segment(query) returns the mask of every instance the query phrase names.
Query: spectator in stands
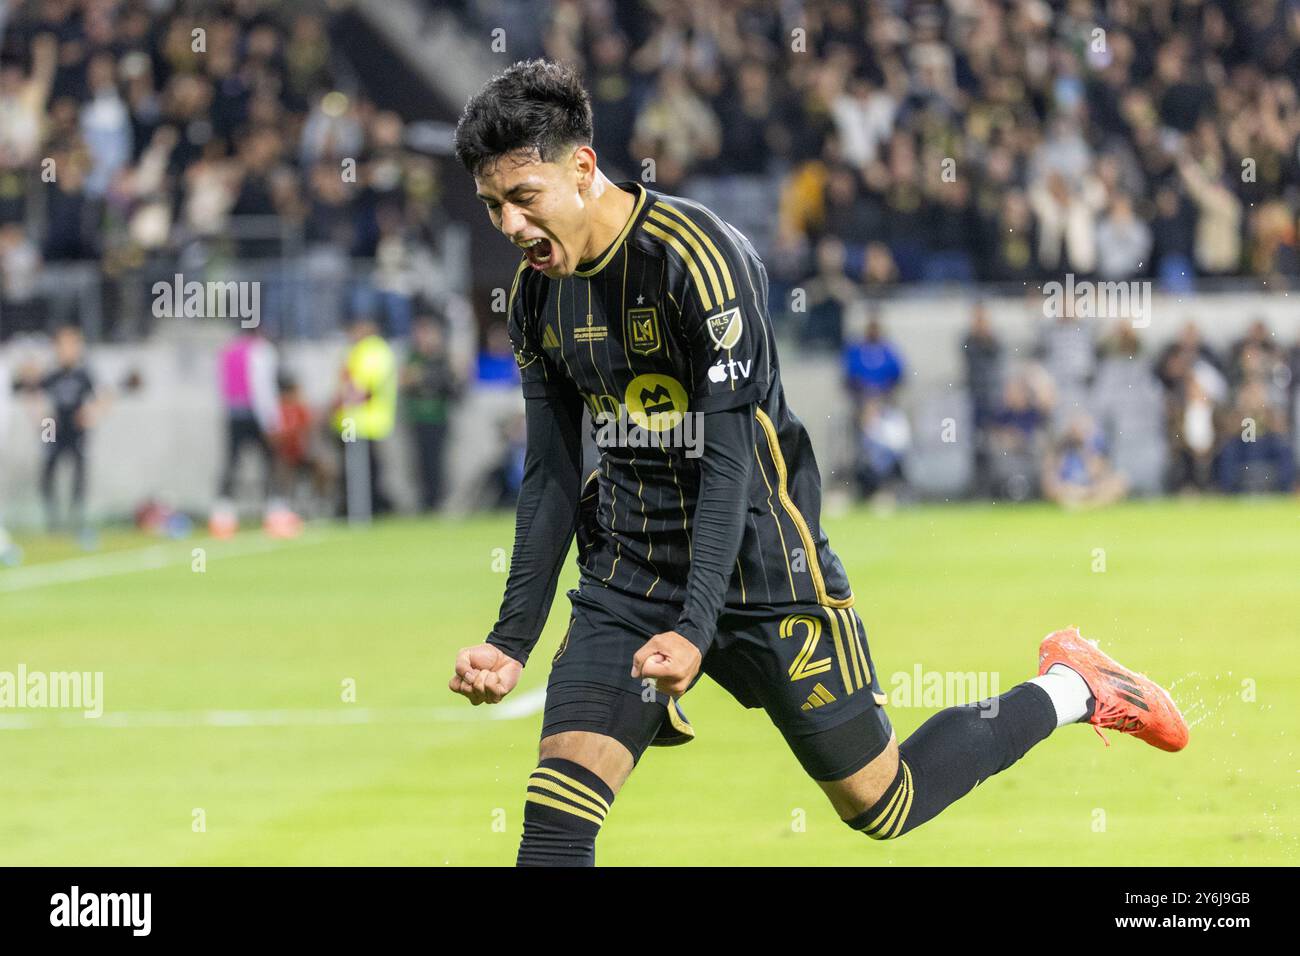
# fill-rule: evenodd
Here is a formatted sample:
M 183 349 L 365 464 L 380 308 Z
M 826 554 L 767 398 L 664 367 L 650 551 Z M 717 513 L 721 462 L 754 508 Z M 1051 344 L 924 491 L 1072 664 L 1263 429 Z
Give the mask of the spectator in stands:
M 8 55 L 0 65 L 0 169 L 17 170 L 26 167 L 38 158 L 41 143 L 42 121 L 57 69 L 58 41 L 50 33 L 41 33 L 31 44 L 31 76 L 25 74 L 22 61 Z
M 1251 211 L 1254 241 L 1250 251 L 1250 271 L 1269 280 L 1270 286 L 1293 287 L 1300 276 L 1300 250 L 1297 246 L 1296 214 L 1283 200 L 1274 199 Z
M 406 418 L 417 453 L 417 481 L 420 492 L 420 509 L 427 512 L 439 508 L 444 496 L 445 448 L 451 414 L 461 390 L 445 350 L 443 325 L 433 316 L 427 313 L 416 319 L 411 351 L 401 372 L 401 393 Z
M 495 463 L 488 470 L 480 484 L 479 506 L 491 509 L 512 509 L 515 505 L 523 479 L 526 448 L 526 435 L 524 414 L 520 413 L 503 420 L 499 426 L 502 449 Z
M 1128 482 L 1124 475 L 1114 469 L 1105 453 L 1104 435 L 1086 414 L 1076 414 L 1046 456 L 1043 474 L 1043 493 L 1047 499 L 1068 509 L 1075 509 L 1102 506 L 1120 500 L 1127 494 Z
M 1236 401 L 1227 418 L 1225 439 L 1215 462 L 1215 476 L 1219 489 L 1228 493 L 1288 492 L 1295 488 L 1296 474 L 1295 453 L 1285 427 L 1285 419 L 1280 409 L 1270 403 L 1267 390 L 1263 382 L 1253 381 L 1245 384 L 1238 391 Z
M 497 322 L 490 325 L 487 330 L 484 344 L 478 353 L 476 379 L 479 385 L 497 386 L 512 385 L 518 381 L 518 371 L 508 333 L 504 323 Z
M 843 353 L 843 364 L 846 386 L 857 407 L 868 398 L 876 395 L 889 396 L 895 389 L 901 380 L 904 370 L 904 362 L 896 347 L 885 338 L 880 318 L 873 315 L 868 321 L 865 333 L 860 341 L 846 346 Z
M 1241 232 L 1242 204 L 1225 183 L 1213 176 L 1192 159 L 1185 156 L 1177 162 L 1177 169 L 1187 192 L 1198 208 L 1194 247 L 1195 260 L 1199 271 L 1209 275 L 1229 274 L 1237 270 L 1241 261 Z
M 839 240 L 829 236 L 822 239 L 817 245 L 817 272 L 803 283 L 807 311 L 801 338 L 804 344 L 811 348 L 823 348 L 839 351 L 843 345 L 844 314 L 861 298 L 861 289 L 845 274 L 845 247 Z
M 1097 233 L 1098 255 L 1098 277 L 1104 280 L 1121 280 L 1132 279 L 1142 274 L 1149 262 L 1153 242 L 1150 228 L 1135 216 L 1131 201 L 1128 196 L 1121 193 L 1114 196 L 1107 213 L 1098 226 Z
M 1004 386 L 1001 406 L 993 418 L 990 433 L 990 469 L 994 496 L 1016 501 L 1024 501 L 1038 494 L 1040 484 L 1045 430 L 1052 405 L 1052 397 L 1041 376 L 1026 371 L 1009 376 Z
M 112 53 L 102 52 L 91 57 L 88 66 L 89 99 L 81 108 L 80 121 L 81 133 L 92 161 L 85 185 L 87 194 L 97 200 L 103 197 L 117 172 L 131 160 L 133 154 L 131 125 L 127 108 L 119 94 L 116 78 L 116 62 Z
M 20 223 L 7 223 L 0 226 L 0 309 L 8 331 L 24 329 L 33 330 L 42 327 L 44 318 L 42 306 L 36 295 L 42 264 L 41 253 Z
M 659 75 L 656 89 L 642 109 L 635 124 L 632 151 L 637 156 L 658 157 L 660 163 L 668 159 L 674 182 L 698 164 L 718 157 L 721 147 L 721 127 L 717 116 L 705 100 L 693 91 L 685 75 L 673 69 L 665 69 Z M 661 168 L 658 179 L 664 189 L 670 188 Z
M 1156 274 L 1165 289 L 1175 292 L 1191 291 L 1195 274 L 1194 257 L 1196 215 L 1193 205 L 1175 186 L 1166 184 L 1159 189 L 1156 195 L 1153 229 L 1153 253 L 1156 265 Z
M 1178 339 L 1167 347 L 1157 363 L 1157 374 L 1166 391 L 1166 425 L 1170 455 L 1168 484 L 1171 491 L 1203 491 L 1209 487 L 1214 456 L 1218 446 L 1218 418 L 1220 406 L 1228 399 L 1228 384 L 1219 369 L 1218 360 L 1201 339 L 1198 326 L 1191 321 L 1184 325 Z
M 858 445 L 854 472 L 859 494 L 866 499 L 881 494 L 893 495 L 904 482 L 903 464 L 911 442 L 910 427 L 905 413 L 885 396 L 876 392 L 865 399 L 858 417 Z
M 1062 313 L 1054 319 L 1043 323 L 1037 354 L 1053 384 L 1056 394 L 1057 427 L 1063 427 L 1073 413 L 1085 407 L 1090 384 L 1095 373 L 1097 356 L 1092 321 L 1075 317 L 1074 303 L 1066 297 Z
M 1029 200 L 1035 215 L 1038 239 L 1037 258 L 1039 267 L 1049 274 L 1071 272 L 1081 276 L 1090 275 L 1097 267 L 1097 216 L 1104 202 L 1102 185 L 1086 174 L 1081 180 L 1069 181 L 1054 167 L 1029 190 Z

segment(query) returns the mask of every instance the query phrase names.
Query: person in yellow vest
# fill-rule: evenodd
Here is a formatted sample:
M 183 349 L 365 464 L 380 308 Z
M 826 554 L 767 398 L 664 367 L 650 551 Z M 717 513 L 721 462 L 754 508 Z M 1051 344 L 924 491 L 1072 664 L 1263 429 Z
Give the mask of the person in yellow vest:
M 377 445 L 391 434 L 395 426 L 398 386 L 396 361 L 391 346 L 380 336 L 374 320 L 364 316 L 354 320 L 348 327 L 348 337 L 351 344 L 341 374 L 341 385 L 332 421 L 341 443 L 344 499 L 340 503 L 342 513 L 356 516 L 359 504 L 368 500 L 370 513 L 376 515 L 390 512 L 393 505 L 382 487 L 382 475 Z M 366 461 L 365 475 L 369 481 L 361 481 L 354 462 Z M 354 463 L 350 471 L 348 459 L 349 446 L 353 446 Z M 368 495 L 361 486 L 368 483 Z

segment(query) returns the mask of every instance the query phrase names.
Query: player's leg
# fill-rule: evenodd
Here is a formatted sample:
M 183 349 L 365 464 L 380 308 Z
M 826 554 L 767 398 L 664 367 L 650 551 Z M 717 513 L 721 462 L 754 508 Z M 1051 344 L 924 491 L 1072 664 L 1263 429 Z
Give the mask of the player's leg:
M 898 837 L 928 821 L 988 778 L 1008 768 L 1059 725 L 1051 697 L 1039 686 L 1025 682 L 998 697 L 968 705 L 948 708 L 934 715 L 899 745 L 892 737 L 886 749 L 859 770 L 840 779 L 818 781 L 839 815 L 850 827 L 878 840 Z M 834 740 L 835 731 L 828 732 L 826 740 L 811 740 L 804 744 L 819 752 L 824 749 L 848 754 L 852 745 L 848 740 Z
M 1075 674 L 1020 685 L 995 699 L 939 712 L 899 745 L 883 706 L 885 699 L 872 664 L 862 623 L 853 609 L 813 606 L 792 608 L 779 619 L 723 616 L 729 633 L 719 639 L 709 671 L 712 676 L 722 663 L 734 684 L 749 684 L 809 776 L 818 782 L 845 823 L 875 838 L 894 838 L 927 821 L 988 777 L 1006 769 L 1062 722 L 1085 716 L 1088 686 Z M 1063 698 L 1059 715 L 1053 693 Z
M 1141 674 L 1130 671 L 1096 649 L 1072 628 L 1047 636 L 1040 649 L 1040 674 L 1001 695 L 973 704 L 948 708 L 934 715 L 896 748 L 892 745 L 859 771 L 822 785 L 842 819 L 852 827 L 876 839 L 896 838 L 923 824 L 990 777 L 1007 769 L 1057 728 L 1070 723 L 1088 722 L 1130 733 L 1164 750 L 1178 750 L 1187 743 L 1187 727 L 1167 692 Z M 827 738 L 826 744 L 833 749 L 845 743 Z
M 616 796 L 647 747 L 654 743 L 688 739 L 690 731 L 676 705 L 629 676 L 632 656 L 652 631 L 634 625 L 603 608 L 575 602 L 571 624 L 551 666 L 537 767 L 529 777 L 524 810 L 524 829 L 517 860 L 518 866 L 593 866 L 596 839 Z
M 81 435 L 70 444 L 69 452 L 73 462 L 73 478 L 70 513 L 71 527 L 74 532 L 80 534 L 85 530 L 86 455 L 86 439 Z
M 55 484 L 55 478 L 58 460 L 62 456 L 64 446 L 61 439 L 57 439 L 53 442 L 48 444 L 41 476 L 40 487 L 45 510 L 47 529 L 51 534 L 58 530 L 58 507 Z

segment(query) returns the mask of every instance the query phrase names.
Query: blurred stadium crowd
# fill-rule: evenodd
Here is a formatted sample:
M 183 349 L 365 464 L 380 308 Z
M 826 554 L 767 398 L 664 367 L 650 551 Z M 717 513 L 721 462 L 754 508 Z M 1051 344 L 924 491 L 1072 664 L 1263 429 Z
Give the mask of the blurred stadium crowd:
M 431 156 L 405 148 L 403 119 L 344 89 L 357 88 L 346 61 L 333 54 L 323 4 L 235 0 L 225 3 L 179 3 L 133 0 L 36 0 L 7 6 L 0 63 L 0 276 L 6 335 L 70 319 L 71 303 L 41 281 L 43 265 L 93 261 L 105 279 L 107 337 L 123 338 L 149 331 L 152 304 L 141 290 L 177 271 L 214 273 L 233 261 L 292 261 L 294 269 L 263 276 L 263 307 L 273 333 L 312 334 L 336 330 L 350 311 L 377 314 L 390 334 L 403 336 L 410 330 L 412 298 L 432 276 L 428 261 L 444 221 L 437 164 Z M 355 260 L 365 261 L 366 273 L 340 289 Z
M 692 3 L 687 0 L 555 0 L 547 5 L 477 0 L 461 5 L 483 25 L 505 22 L 516 49 L 584 65 L 593 96 L 598 154 L 630 179 L 644 172 L 644 157 L 655 157 L 658 187 L 670 193 L 703 176 L 753 177 L 781 203 L 767 246 L 771 272 L 793 283 L 805 278 L 823 241 L 832 243 L 849 276 L 869 290 L 923 281 L 1024 282 L 1065 273 L 1109 279 L 1152 277 L 1169 289 L 1190 290 L 1199 278 L 1247 276 L 1292 285 L 1300 275 L 1295 233 L 1300 205 L 1300 6 L 1289 0 L 952 0 L 944 4 L 908 0 Z
M 598 154 L 611 175 L 698 198 L 741 227 L 765 256 L 786 349 L 840 363 L 851 432 L 824 456 L 864 495 L 906 495 L 914 432 L 905 385 L 912 358 L 890 340 L 878 304 L 948 284 L 969 288 L 969 297 L 1035 293 L 1048 279 L 1139 280 L 1176 295 L 1220 288 L 1274 293 L 1300 284 L 1300 4 L 1292 0 L 865 0 L 719 0 L 401 0 L 454 20 L 469 38 L 504 28 L 511 60 L 540 55 L 579 64 L 592 94 Z M 388 509 L 377 446 L 408 428 L 420 506 L 437 508 L 445 496 L 446 436 L 459 404 L 477 391 L 512 385 L 517 376 L 500 315 L 450 291 L 438 254 L 452 219 L 442 192 L 448 157 L 412 145 L 412 121 L 369 100 L 333 29 L 340 5 L 239 0 L 26 0 L 0 13 L 0 340 L 87 325 L 91 341 L 140 341 L 157 323 L 147 289 L 174 274 L 258 278 L 263 324 L 214 355 L 226 423 L 219 497 L 231 496 L 235 459 L 250 448 L 264 458 L 267 496 L 289 496 L 301 480 L 332 504 L 346 464 L 320 448 L 324 436 L 337 445 L 339 408 L 364 408 L 371 511 Z M 1150 356 L 1127 316 L 1045 321 L 1032 357 L 1006 347 L 978 305 L 961 346 L 977 448 L 968 494 L 1098 505 L 1126 495 L 1131 485 L 1109 446 L 1117 430 L 1156 420 L 1164 490 L 1287 491 L 1295 487 L 1300 343 L 1280 340 L 1262 321 L 1228 350 L 1212 350 L 1189 322 L 1175 343 Z M 79 405 L 97 401 L 79 347 L 66 342 L 49 367 L 7 369 L 13 394 L 45 395 L 77 436 Z M 346 327 L 352 335 L 330 403 L 313 406 L 275 357 L 275 342 L 333 336 Z M 498 421 L 503 453 L 488 466 L 476 505 L 509 505 L 523 469 L 519 418 Z M 103 326 L 86 322 L 79 283 L 88 269 L 103 296 Z M 76 379 L 71 412 L 58 393 Z
M 1122 498 L 1131 490 L 1129 473 L 1156 470 L 1158 484 L 1145 491 L 1245 493 L 1286 492 L 1295 488 L 1297 467 L 1295 432 L 1300 416 L 1300 341 L 1287 350 L 1278 346 L 1265 321 L 1254 321 L 1245 335 L 1220 352 L 1203 341 L 1198 324 L 1186 322 L 1177 338 L 1153 356 L 1144 354 L 1141 339 L 1130 321 L 1118 321 L 1098 335 L 1096 325 L 1067 315 L 1043 324 L 1039 340 L 1026 356 L 1017 355 L 996 334 L 981 303 L 976 305 L 962 345 L 967 399 L 976 444 L 970 493 L 1014 501 L 1043 497 L 1069 508 L 1102 505 Z M 896 398 L 907 373 L 908 357 L 890 342 L 878 319 L 871 319 L 861 340 L 847 344 L 842 355 L 844 380 L 854 410 L 853 479 L 862 495 L 907 493 L 907 458 L 912 449 L 912 429 Z M 1112 442 L 1125 435 L 1126 452 L 1116 457 Z

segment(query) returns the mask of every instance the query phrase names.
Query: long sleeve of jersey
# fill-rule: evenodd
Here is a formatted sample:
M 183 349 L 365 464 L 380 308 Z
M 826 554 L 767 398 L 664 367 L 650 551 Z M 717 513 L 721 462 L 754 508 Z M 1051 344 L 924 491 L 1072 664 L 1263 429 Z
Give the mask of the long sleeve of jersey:
M 718 616 L 723 606 L 743 536 L 750 477 L 754 460 L 754 412 L 752 404 L 705 414 L 703 433 L 703 454 L 700 458 L 700 484 L 692 531 L 692 556 L 687 585 L 687 596 L 675 629 L 705 654 L 716 636 Z
M 524 665 L 544 626 L 555 594 L 558 577 L 574 535 L 581 485 L 582 449 L 581 437 L 582 403 L 576 393 L 558 393 L 526 399 L 526 445 L 524 475 L 518 501 L 513 556 L 498 620 L 487 641 Z

